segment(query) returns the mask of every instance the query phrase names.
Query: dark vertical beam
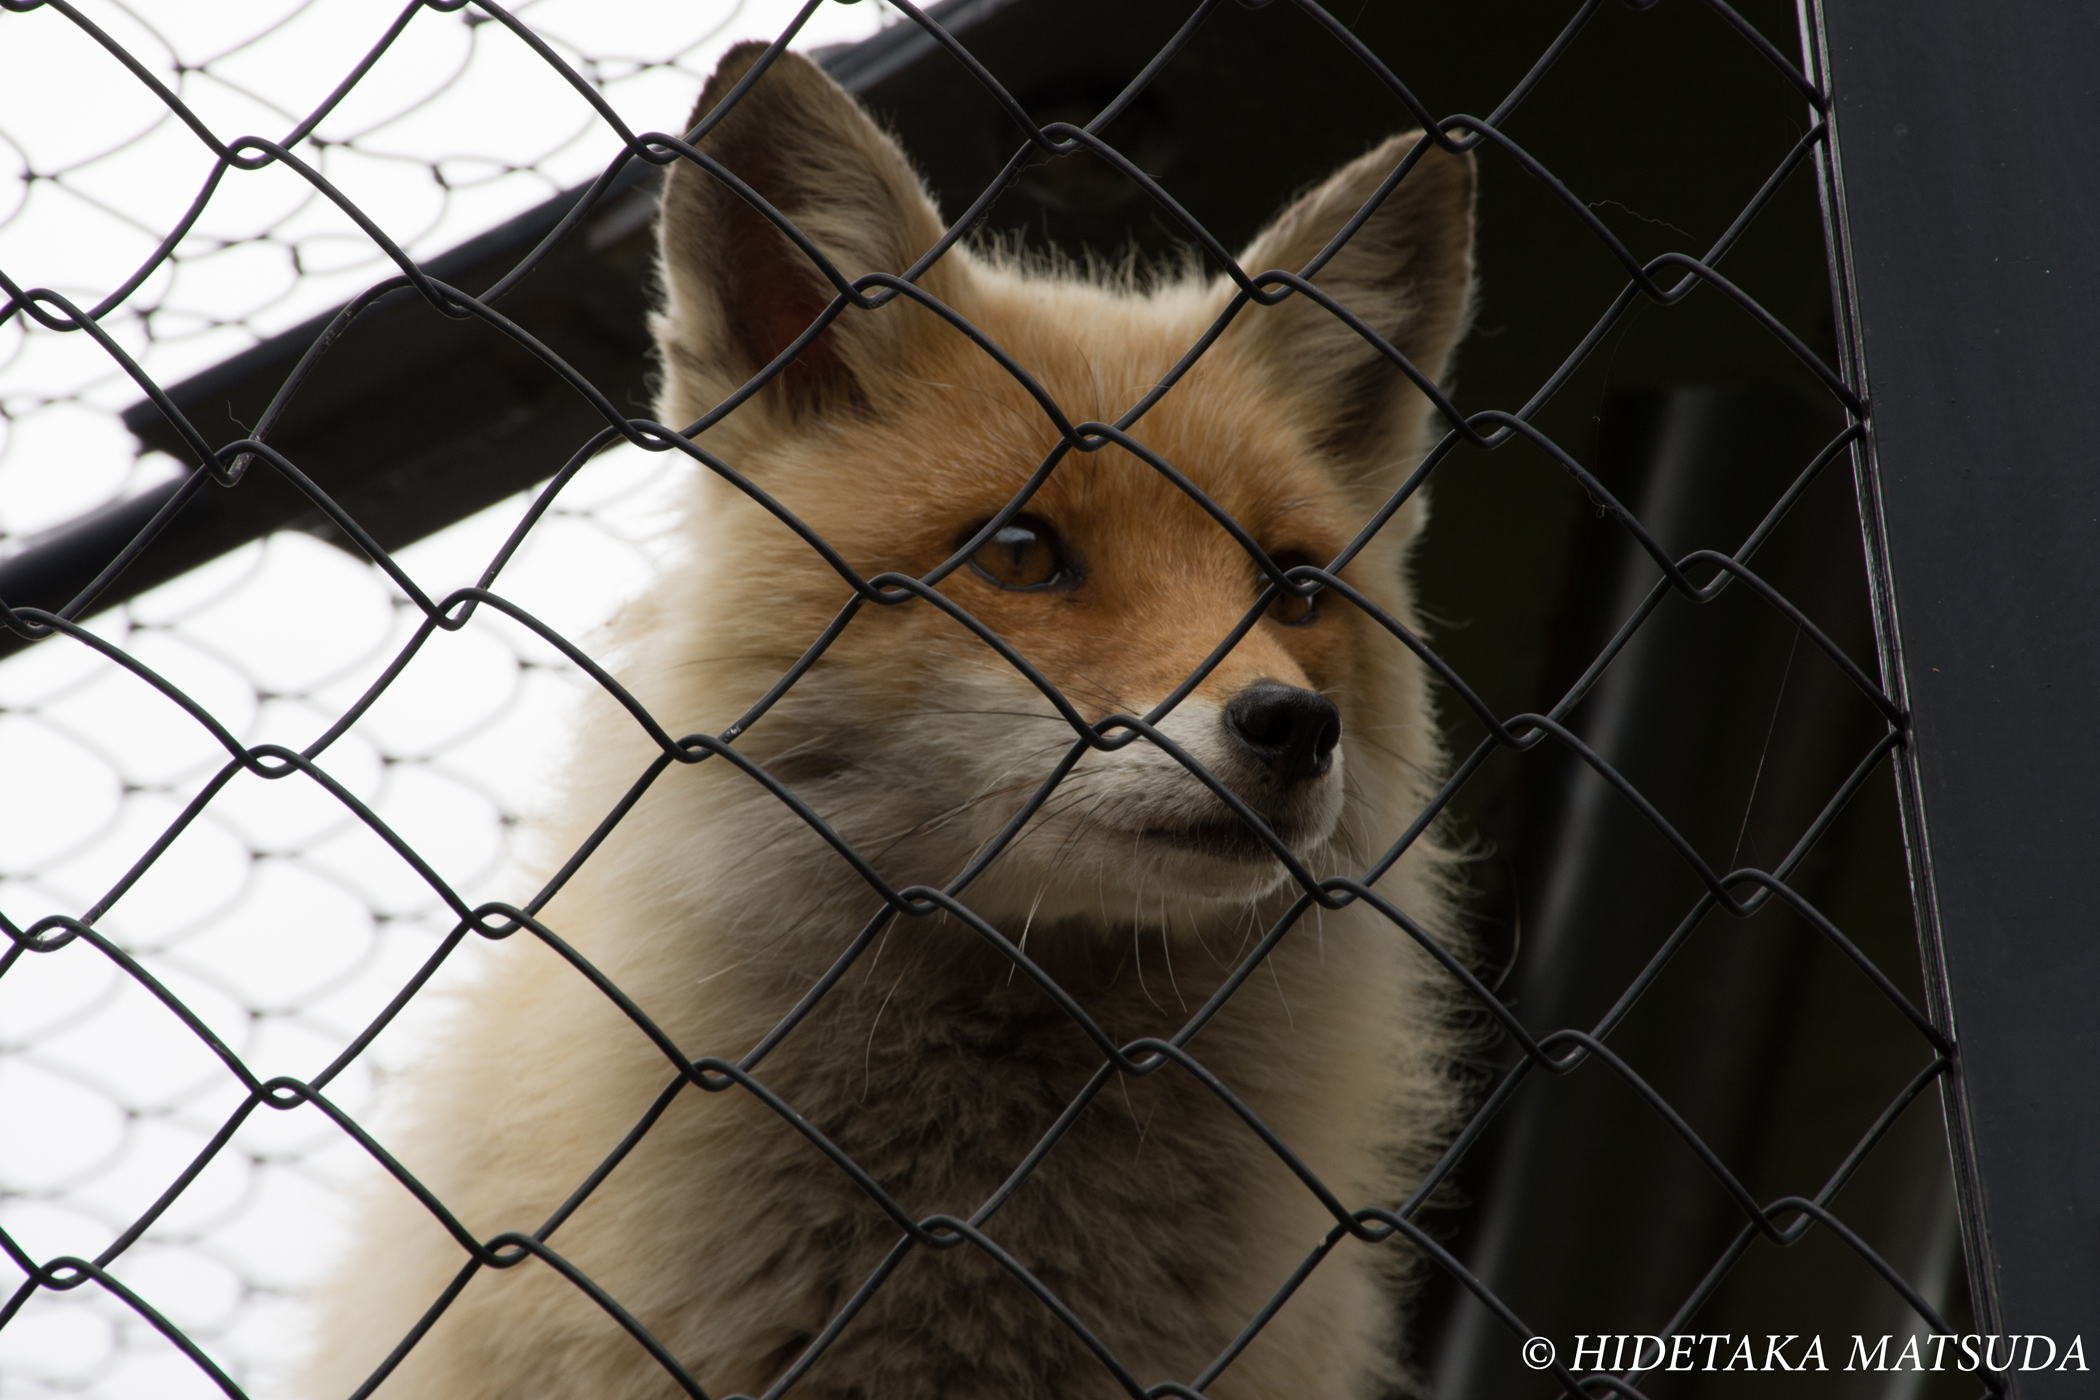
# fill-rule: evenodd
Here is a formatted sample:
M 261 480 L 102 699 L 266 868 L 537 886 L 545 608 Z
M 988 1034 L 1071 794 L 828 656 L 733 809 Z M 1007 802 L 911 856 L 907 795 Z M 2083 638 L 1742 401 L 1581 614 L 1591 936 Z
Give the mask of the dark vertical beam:
M 1947 1101 L 1979 1320 L 1985 1330 L 2100 1341 L 2100 930 L 2091 871 L 2100 836 L 2100 310 L 2100 9 L 2079 0 L 1911 0 L 1897 7 L 1860 0 L 1806 0 L 1806 17 L 1835 111 L 1829 207 L 1848 351 L 1869 399 L 1870 451 L 1858 465 L 1870 550 L 1876 559 L 1883 672 L 1915 716 L 1903 780 L 1914 888 L 1936 1009 L 1957 1036 L 1959 1068 Z M 2092 1394 L 2094 1375 L 2036 1371 L 2010 1377 L 2024 1399 Z

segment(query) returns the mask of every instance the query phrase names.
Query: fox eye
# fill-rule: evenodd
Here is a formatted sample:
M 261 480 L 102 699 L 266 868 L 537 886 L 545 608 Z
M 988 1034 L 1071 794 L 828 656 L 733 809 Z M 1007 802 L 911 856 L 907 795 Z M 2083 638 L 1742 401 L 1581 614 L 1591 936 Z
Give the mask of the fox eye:
M 1267 615 L 1269 619 L 1286 626 L 1301 626 L 1309 624 L 1317 618 L 1319 607 L 1319 597 L 1298 597 L 1283 592 L 1270 605 Z M 1288 551 L 1270 555 L 1273 561 L 1282 572 L 1317 562 L 1300 552 Z M 1270 580 L 1265 576 L 1257 575 L 1258 587 L 1267 587 Z
M 974 570 L 1001 588 L 1011 591 L 1043 590 L 1070 587 L 1078 578 L 1054 532 L 1043 521 L 1021 515 L 1000 529 L 971 556 L 970 563 Z

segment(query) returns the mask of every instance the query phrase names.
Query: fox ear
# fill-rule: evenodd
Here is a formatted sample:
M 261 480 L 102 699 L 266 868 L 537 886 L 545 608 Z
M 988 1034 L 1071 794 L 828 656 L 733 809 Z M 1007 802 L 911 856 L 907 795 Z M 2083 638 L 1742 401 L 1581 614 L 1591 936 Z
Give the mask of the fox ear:
M 1470 312 L 1475 175 L 1472 157 L 1430 149 L 1311 281 L 1369 326 L 1431 378 L 1440 380 Z M 1267 381 L 1277 387 L 1311 440 L 1359 477 L 1374 480 L 1420 451 L 1427 401 L 1390 360 L 1320 304 L 1300 294 L 1273 306 L 1249 306 L 1238 317 L 1229 338 Z M 1359 211 L 1423 134 L 1398 135 L 1340 170 L 1284 211 L 1240 256 L 1249 275 L 1273 269 L 1300 272 Z
M 872 272 L 901 273 L 941 236 L 944 225 L 901 150 L 848 94 L 806 58 L 783 52 L 698 145 L 800 229 L 848 281 Z M 654 322 L 666 372 L 658 413 L 673 426 L 696 419 L 750 378 L 807 329 L 837 292 L 810 257 L 736 191 L 691 161 L 680 160 L 667 171 L 658 230 L 665 304 Z M 792 420 L 869 406 L 879 377 L 911 359 L 915 344 L 935 332 L 932 316 L 902 297 L 871 313 L 849 308 L 758 395 L 753 408 Z M 747 42 L 728 51 L 702 93 L 687 129 L 699 123 L 749 70 L 766 46 Z M 952 276 L 946 257 L 920 281 L 938 297 Z

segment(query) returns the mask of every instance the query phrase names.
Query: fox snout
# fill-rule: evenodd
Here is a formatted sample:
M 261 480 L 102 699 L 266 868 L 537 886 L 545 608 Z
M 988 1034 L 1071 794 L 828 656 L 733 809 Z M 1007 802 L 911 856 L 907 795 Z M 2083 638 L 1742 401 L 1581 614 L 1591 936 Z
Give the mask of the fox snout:
M 1334 702 L 1316 691 L 1270 678 L 1245 683 L 1215 714 L 1215 736 L 1203 755 L 1215 775 L 1285 843 L 1303 852 L 1332 835 L 1342 804 L 1339 753 L 1343 716 Z M 1196 804 L 1204 813 L 1185 829 L 1182 843 L 1227 860 L 1273 865 L 1273 853 L 1251 827 L 1205 792 Z
M 1303 855 L 1333 835 L 1343 805 L 1339 753 L 1343 717 L 1334 702 L 1316 691 L 1268 678 L 1245 683 L 1221 708 L 1193 707 L 1184 722 L 1198 726 L 1184 740 L 1185 747 L 1279 839 Z M 1283 877 L 1272 850 L 1250 823 L 1192 778 L 1178 774 L 1139 805 L 1152 811 L 1139 818 L 1142 833 L 1203 862 L 1182 872 L 1200 885 L 1242 880 L 1257 873 L 1263 885 Z M 1225 877 L 1226 867 L 1242 873 Z
M 1341 736 L 1341 715 L 1334 703 L 1316 692 L 1272 681 L 1260 681 L 1243 688 L 1226 706 L 1221 720 L 1236 753 L 1255 761 L 1278 782 L 1295 784 L 1325 776 L 1333 767 L 1333 756 Z

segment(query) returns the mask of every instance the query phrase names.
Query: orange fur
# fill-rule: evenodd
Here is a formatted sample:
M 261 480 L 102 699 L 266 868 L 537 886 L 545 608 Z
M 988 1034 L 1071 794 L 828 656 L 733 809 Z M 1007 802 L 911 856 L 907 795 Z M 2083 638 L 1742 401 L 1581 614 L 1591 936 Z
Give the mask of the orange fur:
M 1325 1235 L 1332 1218 L 1262 1143 L 1187 1072 L 1113 1082 L 986 1227 L 1148 1385 L 1199 1373 Z M 845 1175 L 750 1093 L 687 1090 L 550 1243 L 627 1306 L 715 1396 L 769 1387 L 883 1261 L 899 1231 Z M 899 919 L 757 1073 L 915 1214 L 969 1215 L 1004 1180 L 1100 1064 L 1100 1054 L 1044 994 L 957 920 Z M 547 912 L 547 921 L 624 988 L 690 1055 L 742 1056 L 804 994 L 876 908 L 870 890 L 788 809 L 724 761 L 670 768 Z M 987 354 L 904 299 L 841 318 L 790 373 L 699 439 L 835 545 L 856 571 L 926 574 L 1008 500 L 1057 440 L 1040 407 Z M 897 886 L 950 881 L 1070 747 L 1072 731 L 1017 672 L 933 606 L 865 606 L 830 651 L 738 745 L 799 794 Z M 1225 810 L 1166 754 L 1146 743 L 1090 755 L 964 899 L 1042 964 L 1118 1040 L 1174 1033 L 1295 894 L 1277 860 L 1178 844 L 1159 831 Z M 1396 1203 L 1449 1131 L 1452 1036 L 1433 967 L 1385 920 L 1356 909 L 1307 915 L 1190 1048 L 1351 1205 Z M 672 1077 L 658 1050 L 557 956 L 522 936 L 508 941 L 419 1082 L 411 1121 L 388 1141 L 475 1233 L 535 1229 L 617 1144 Z M 1133 430 L 1273 551 L 1329 560 L 1420 456 L 1425 400 L 1353 335 L 1303 297 L 1251 308 Z M 1084 577 L 1066 591 L 1007 592 L 965 567 L 939 587 L 1026 656 L 1091 719 L 1153 706 L 1206 656 L 1258 596 L 1255 566 L 1217 524 L 1137 457 L 1116 447 L 1069 455 L 1027 510 L 1056 529 Z M 1329 597 L 1307 626 L 1261 621 L 1162 727 L 1251 802 L 1268 789 L 1224 736 L 1223 706 L 1257 679 L 1320 692 L 1340 708 L 1343 738 L 1330 774 L 1258 799 L 1316 872 L 1357 873 L 1418 812 L 1441 762 L 1419 663 L 1350 605 Z M 836 573 L 742 492 L 708 475 L 689 502 L 686 555 L 617 624 L 621 676 L 671 733 L 719 732 L 771 686 L 849 598 Z M 794 1389 L 808 1397 L 1093 1397 L 1121 1391 L 1075 1336 L 989 1258 L 968 1247 L 912 1251 Z M 1230 284 L 1193 277 L 1145 289 L 1072 278 L 957 248 L 919 280 L 1013 355 L 1074 419 L 1114 417 L 1158 382 L 1226 304 Z M 905 269 L 942 226 L 896 147 L 811 64 L 784 57 L 704 145 L 800 225 L 849 275 Z M 785 345 L 829 299 L 802 256 L 697 168 L 677 167 L 665 198 L 662 422 L 694 421 Z M 641 1348 L 550 1267 L 479 1273 L 380 1395 L 637 1400 L 679 1393 Z M 1436 375 L 1462 328 L 1470 282 L 1471 163 L 1431 152 L 1316 281 Z M 1342 1243 L 1211 1389 L 1218 1397 L 1364 1397 L 1396 1379 L 1394 1247 Z M 376 1185 L 329 1305 L 310 1392 L 348 1394 L 441 1292 L 465 1256 L 402 1189 Z M 1397 136 L 1304 197 L 1243 255 L 1247 268 L 1301 267 L 1361 205 L 1416 138 Z M 572 850 L 656 754 L 630 718 L 601 698 L 551 841 Z M 1396 617 L 1412 622 L 1403 554 L 1422 517 L 1410 504 L 1344 575 Z M 1444 912 L 1434 853 L 1424 848 L 1386 875 L 1380 890 L 1434 928 Z M 754 58 L 735 50 L 702 97 L 703 113 Z

